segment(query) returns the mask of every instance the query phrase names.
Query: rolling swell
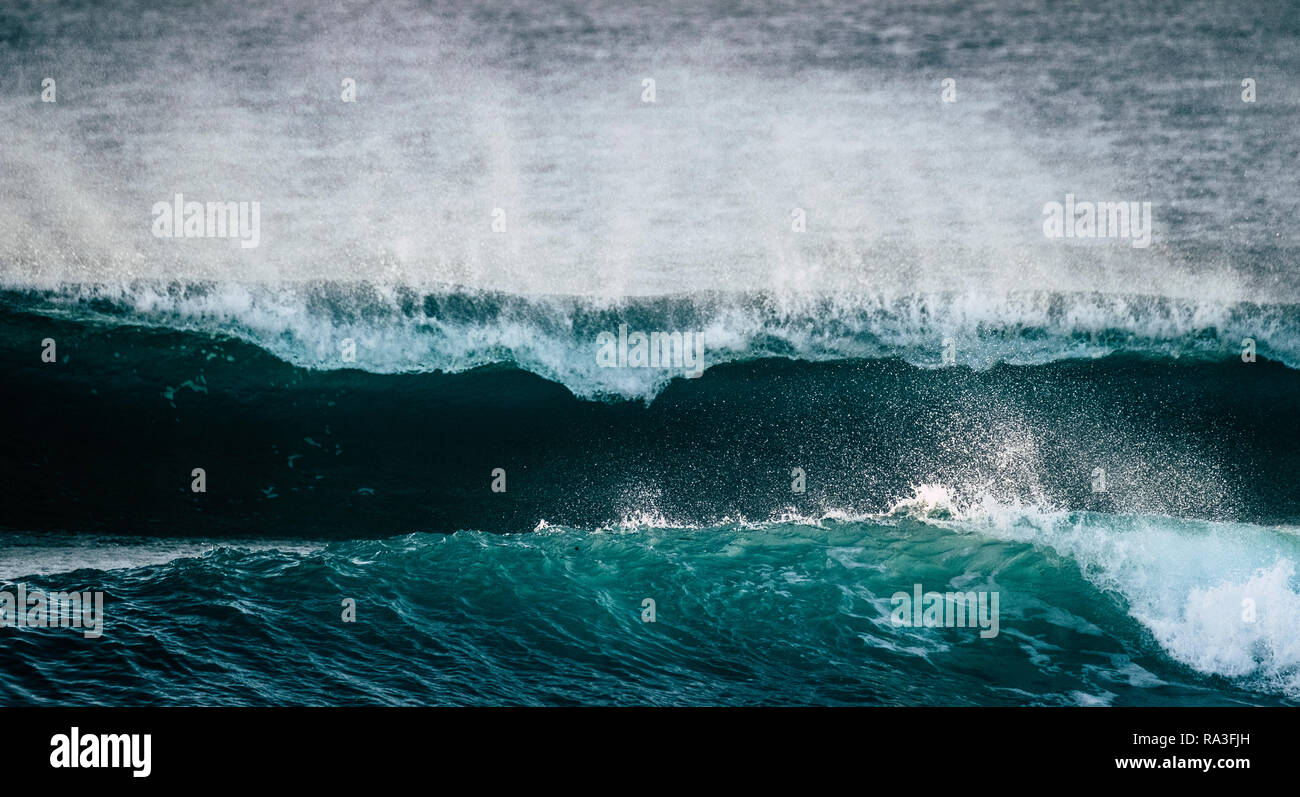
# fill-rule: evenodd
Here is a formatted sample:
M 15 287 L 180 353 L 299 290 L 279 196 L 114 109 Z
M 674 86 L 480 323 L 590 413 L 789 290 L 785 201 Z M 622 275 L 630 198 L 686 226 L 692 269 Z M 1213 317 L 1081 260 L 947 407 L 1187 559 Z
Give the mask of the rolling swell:
M 732 520 L 883 512 L 924 484 L 942 484 L 959 505 L 988 500 L 1063 509 L 1281 523 L 1300 519 L 1299 373 L 1276 362 L 1161 358 L 1133 353 L 1023 365 L 926 369 L 895 358 L 815 362 L 774 358 L 716 364 L 696 380 L 674 379 L 652 401 L 579 398 L 567 387 L 511 365 L 482 366 L 460 373 L 379 373 L 301 368 L 246 342 L 210 332 L 36 315 L 9 308 L 0 315 L 0 405 L 5 417 L 0 482 L 5 528 L 193 536 L 370 537 L 417 531 L 529 531 L 543 523 L 594 529 L 641 515 L 674 525 L 710 525 Z M 59 362 L 40 362 L 41 340 L 57 339 Z M 207 492 L 190 492 L 193 468 L 206 470 Z M 495 467 L 507 471 L 506 493 L 489 489 Z M 793 468 L 806 472 L 806 493 L 792 491 Z M 1106 492 L 1092 491 L 1096 468 L 1105 470 Z
M 1059 519 L 1025 516 L 1012 528 L 979 534 L 905 517 L 859 522 L 736 524 L 688 531 L 643 526 L 604 533 L 554 527 L 531 535 L 417 534 L 304 547 L 203 544 L 200 549 L 159 561 L 156 542 L 37 535 L 29 541 L 51 552 L 111 550 L 117 568 L 67 571 L 50 554 L 22 558 L 28 585 L 50 590 L 90 585 L 106 591 L 109 620 L 105 637 L 91 642 L 63 629 L 26 629 L 0 648 L 0 703 L 87 705 L 319 705 L 323 704 L 448 705 L 1295 705 L 1300 698 L 1300 655 L 1290 643 L 1298 597 L 1290 583 L 1299 539 L 1265 530 L 1157 518 L 1114 527 L 1110 515 Z M 1001 632 L 986 640 L 969 629 L 919 629 L 892 625 L 890 595 L 916 582 L 1000 590 Z M 1246 594 L 1265 607 L 1264 621 L 1248 626 L 1213 608 Z M 356 596 L 362 623 L 339 623 L 339 596 Z M 642 622 L 641 606 L 647 595 L 658 601 L 658 621 Z M 1203 599 L 1206 574 L 1214 576 L 1211 602 Z

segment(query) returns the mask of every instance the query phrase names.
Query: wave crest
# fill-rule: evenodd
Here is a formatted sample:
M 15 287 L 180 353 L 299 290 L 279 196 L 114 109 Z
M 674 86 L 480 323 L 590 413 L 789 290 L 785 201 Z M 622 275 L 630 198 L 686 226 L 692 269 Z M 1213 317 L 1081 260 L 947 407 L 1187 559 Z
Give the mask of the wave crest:
M 324 282 L 277 285 L 137 282 L 125 285 L 71 284 L 40 290 L 10 287 L 0 297 L 8 307 L 91 322 L 162 327 L 237 338 L 261 347 L 289 363 L 314 370 L 352 368 L 378 373 L 459 372 L 490 364 L 509 363 L 569 387 L 577 396 L 650 399 L 685 370 L 671 368 L 603 367 L 597 356 L 600 333 L 616 333 L 624 323 L 631 332 L 699 332 L 704 336 L 704 367 L 771 356 L 816 361 L 897 357 L 920 367 L 940 367 L 949 352 L 956 364 L 982 370 L 999 363 L 1032 364 L 1126 352 L 1156 357 L 1222 359 L 1240 356 L 1245 339 L 1253 340 L 1258 356 L 1300 368 L 1300 308 L 1290 305 L 1228 304 L 1147 296 L 1034 292 L 1000 295 L 940 293 L 834 295 L 712 294 L 688 297 L 647 297 L 612 300 L 564 296 L 525 296 L 450 288 L 426 291 L 407 286 Z M 354 359 L 342 354 L 347 345 L 354 345 Z

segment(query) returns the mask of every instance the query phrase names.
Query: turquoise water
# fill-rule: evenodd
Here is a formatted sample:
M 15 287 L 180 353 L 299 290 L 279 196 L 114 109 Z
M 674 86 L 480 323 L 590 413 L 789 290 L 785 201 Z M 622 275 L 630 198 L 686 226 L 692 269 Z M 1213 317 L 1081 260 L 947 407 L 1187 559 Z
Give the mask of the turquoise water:
M 1015 510 L 968 520 L 936 520 L 924 497 L 888 517 L 676 528 L 630 523 L 599 530 L 543 528 L 529 534 L 416 534 L 371 541 L 251 545 L 216 541 L 63 540 L 44 535 L 0 552 L 5 580 L 42 563 L 57 571 L 78 557 L 108 568 L 34 574 L 20 580 L 50 589 L 95 584 L 107 590 L 105 637 L 88 641 L 66 629 L 6 629 L 0 692 L 6 703 L 259 705 L 264 704 L 641 705 L 1129 705 L 1294 704 L 1300 696 L 1300 649 L 1295 642 L 1297 537 L 1292 529 L 1087 514 L 1051 516 Z M 998 592 L 998 635 L 983 639 L 976 628 L 914 628 L 894 624 L 890 597 L 919 583 L 933 590 Z M 1254 597 L 1259 609 L 1254 624 L 1240 623 L 1241 598 Z M 356 599 L 356 622 L 343 622 L 343 599 Z M 656 602 L 653 623 L 643 617 L 647 597 Z

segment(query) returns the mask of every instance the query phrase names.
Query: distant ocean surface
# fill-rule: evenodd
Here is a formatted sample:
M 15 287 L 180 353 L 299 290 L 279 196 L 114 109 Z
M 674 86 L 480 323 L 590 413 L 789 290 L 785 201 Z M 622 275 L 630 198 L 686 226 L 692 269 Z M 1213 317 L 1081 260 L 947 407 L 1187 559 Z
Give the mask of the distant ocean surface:
M 105 631 L 0 627 L 0 705 L 1300 705 L 1300 193 L 1300 4 L 1045 7 L 1029 3 L 580 3 L 177 4 L 117 2 L 0 8 L 0 545 L 0 590 L 103 591 Z M 1153 203 L 1153 245 L 1044 238 L 1041 209 L 1066 197 Z M 150 207 L 179 193 L 198 201 L 260 201 L 260 244 L 154 238 Z M 914 590 L 997 594 L 998 633 L 896 624 L 893 596 Z M 702 369 L 602 367 L 599 341 L 622 330 L 702 335 Z M 39 101 L 44 77 L 57 78 L 58 102 Z M 339 101 L 342 79 L 357 80 L 357 104 Z M 956 80 L 957 102 L 939 101 L 940 80 Z M 1258 102 L 1241 102 L 1242 79 L 1257 81 Z M 792 233 L 792 209 L 805 212 L 807 232 Z

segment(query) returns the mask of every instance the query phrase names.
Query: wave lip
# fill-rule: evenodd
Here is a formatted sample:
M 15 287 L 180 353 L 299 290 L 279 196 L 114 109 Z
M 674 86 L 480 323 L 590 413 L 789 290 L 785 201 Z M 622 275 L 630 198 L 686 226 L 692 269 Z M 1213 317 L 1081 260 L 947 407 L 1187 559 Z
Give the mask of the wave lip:
M 277 285 L 139 282 L 123 285 L 69 284 L 47 289 L 9 288 L 0 299 L 11 308 L 92 322 L 168 328 L 236 338 L 258 346 L 295 366 L 318 370 L 354 368 L 376 373 L 458 372 L 505 362 L 564 385 L 581 398 L 651 399 L 674 379 L 695 374 L 678 361 L 655 367 L 606 367 L 600 356 L 602 335 L 670 333 L 697 334 L 703 337 L 703 366 L 771 357 L 818 361 L 895 358 L 926 368 L 954 363 L 981 370 L 1003 363 L 1020 365 L 1099 357 L 1119 352 L 1162 358 L 1232 359 L 1250 347 L 1255 355 L 1300 369 L 1300 307 L 1128 295 L 1029 292 L 1003 295 L 950 294 L 836 295 L 707 294 L 702 296 L 601 299 L 587 297 L 527 296 L 446 288 L 429 291 L 408 286 L 326 282 Z

